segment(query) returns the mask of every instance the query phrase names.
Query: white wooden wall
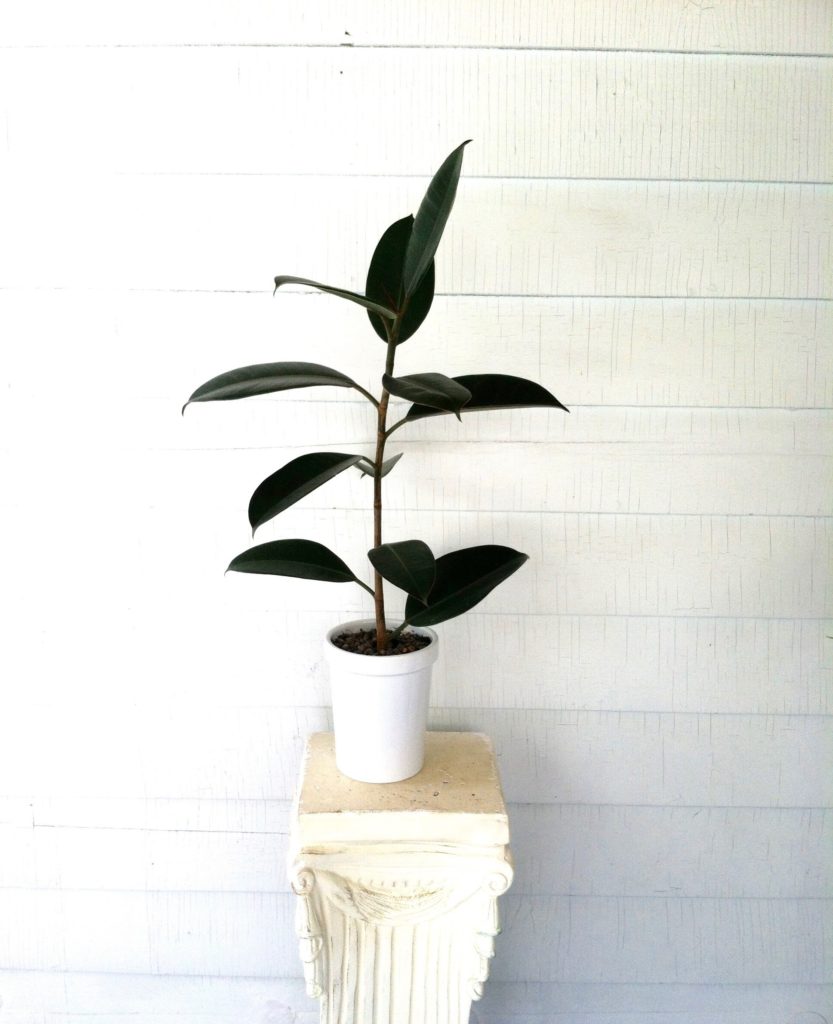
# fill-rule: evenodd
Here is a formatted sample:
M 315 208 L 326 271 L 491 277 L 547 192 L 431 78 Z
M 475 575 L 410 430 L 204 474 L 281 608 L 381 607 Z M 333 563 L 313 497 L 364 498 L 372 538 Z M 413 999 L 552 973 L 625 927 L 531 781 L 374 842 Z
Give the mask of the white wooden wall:
M 293 357 L 321 361 L 375 384 L 382 348 L 359 311 L 323 295 L 270 292 L 274 273 L 297 273 L 360 288 L 378 234 L 417 204 L 429 175 L 460 140 L 471 136 L 457 205 L 438 259 L 438 300 L 421 334 L 400 349 L 399 371 L 509 372 L 539 379 L 573 409 L 569 417 L 536 410 L 418 424 L 394 437 L 406 457 L 389 479 L 387 537 L 423 536 L 437 551 L 492 540 L 530 552 L 530 564 L 471 614 L 440 627 L 444 648 L 434 694 L 434 725 L 490 732 L 500 754 L 518 869 L 487 997 L 473 1016 L 490 1024 L 815 1024 L 833 1020 L 831 888 L 831 407 L 833 403 L 831 216 L 833 4 L 826 0 L 426 0 L 403 3 L 143 0 L 8 1 L 0 9 L 0 428 L 2 435 L 3 706 L 0 727 L 0 1019 L 1 1024 L 174 1024 L 300 1024 L 317 1018 L 302 989 L 283 863 L 290 801 L 304 735 L 329 722 L 319 637 L 330 624 L 368 608 L 359 588 L 222 575 L 229 558 L 250 543 L 244 511 L 252 486 L 294 454 L 319 447 L 366 451 L 372 427 L 365 403 L 322 389 L 256 402 L 178 409 L 197 383 L 237 364 Z M 360 566 L 368 544 L 367 481 L 343 476 L 286 513 L 262 536 L 311 536 Z

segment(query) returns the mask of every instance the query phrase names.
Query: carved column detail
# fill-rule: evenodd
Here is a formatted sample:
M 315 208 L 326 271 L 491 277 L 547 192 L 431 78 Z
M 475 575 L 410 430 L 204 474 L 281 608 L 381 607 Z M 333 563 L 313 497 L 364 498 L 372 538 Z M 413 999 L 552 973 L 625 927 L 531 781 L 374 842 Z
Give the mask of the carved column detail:
M 462 853 L 458 855 L 413 846 L 380 854 L 364 845 L 335 854 L 301 854 L 292 868 L 293 886 L 299 897 L 297 928 L 308 993 L 322 1000 L 321 1024 L 437 1024 L 468 1024 L 471 1000 L 481 998 L 499 928 L 497 898 L 511 883 L 512 870 L 508 860 Z
M 482 997 L 499 930 L 498 899 L 509 888 L 513 873 L 508 847 L 508 827 L 501 798 L 498 813 L 482 811 L 478 804 L 480 776 L 462 778 L 472 811 L 460 810 L 454 800 L 447 747 L 455 742 L 471 755 L 472 749 L 493 766 L 491 749 L 485 736 L 449 733 L 428 746 L 447 753 L 437 779 L 416 777 L 392 788 L 329 780 L 325 798 L 316 790 L 313 799 L 303 800 L 316 764 L 308 758 L 293 831 L 289 870 L 292 887 L 298 898 L 296 926 L 308 995 L 320 1000 L 320 1024 L 468 1024 L 471 1002 Z M 425 793 L 444 800 L 427 812 L 418 806 Z M 330 784 L 343 787 L 341 795 L 331 793 Z
M 303 966 L 307 994 L 314 998 L 320 998 L 324 992 L 324 977 L 323 962 L 324 932 L 319 922 L 321 918 L 316 912 L 313 891 L 315 884 L 315 873 L 299 864 L 290 873 L 290 881 L 293 891 L 298 897 L 295 919 L 296 931 L 300 946 L 300 956 Z

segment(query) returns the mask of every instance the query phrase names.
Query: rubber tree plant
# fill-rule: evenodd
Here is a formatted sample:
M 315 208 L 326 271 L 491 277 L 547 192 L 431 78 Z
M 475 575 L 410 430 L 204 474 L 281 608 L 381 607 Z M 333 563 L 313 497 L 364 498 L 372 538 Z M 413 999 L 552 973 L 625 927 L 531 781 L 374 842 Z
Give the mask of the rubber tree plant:
M 383 480 L 402 456 L 387 457 L 387 445 L 393 433 L 425 417 L 477 411 L 524 407 L 567 408 L 538 383 L 513 376 L 491 373 L 450 377 L 435 371 L 395 377 L 394 366 L 398 347 L 414 335 L 430 311 L 434 294 L 434 258 L 456 196 L 466 141 L 447 157 L 431 181 L 417 212 L 394 222 L 381 236 L 370 262 L 364 295 L 296 276 L 276 276 L 275 290 L 286 284 L 309 286 L 365 308 L 373 330 L 385 344 L 386 357 L 378 395 L 371 394 L 349 376 L 327 366 L 307 362 L 287 361 L 250 365 L 220 374 L 198 387 L 186 403 L 233 400 L 294 389 L 324 386 L 354 389 L 368 401 L 375 411 L 376 435 L 374 457 L 336 452 L 319 452 L 298 456 L 265 479 L 250 497 L 248 515 L 253 531 L 335 476 L 354 467 L 372 479 L 373 548 L 367 554 L 373 569 L 373 587 L 367 585 L 341 558 L 319 542 L 307 539 L 283 539 L 257 545 L 234 557 L 228 568 L 233 571 L 355 583 L 370 593 L 374 600 L 377 653 L 384 653 L 407 626 L 432 626 L 469 610 L 524 563 L 528 556 L 511 548 L 492 544 L 465 548 L 436 557 L 426 543 L 416 538 L 383 543 Z M 407 592 L 404 619 L 395 629 L 387 630 L 383 580 Z M 389 404 L 392 397 L 412 403 L 403 417 L 389 425 Z

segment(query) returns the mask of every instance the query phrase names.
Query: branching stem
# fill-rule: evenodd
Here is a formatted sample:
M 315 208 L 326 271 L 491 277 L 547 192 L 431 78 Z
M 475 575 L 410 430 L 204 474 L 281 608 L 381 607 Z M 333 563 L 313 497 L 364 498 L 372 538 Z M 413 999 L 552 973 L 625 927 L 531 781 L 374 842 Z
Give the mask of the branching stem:
M 386 430 L 385 437 L 389 437 L 392 433 L 407 422 L 407 416 L 403 417 Z

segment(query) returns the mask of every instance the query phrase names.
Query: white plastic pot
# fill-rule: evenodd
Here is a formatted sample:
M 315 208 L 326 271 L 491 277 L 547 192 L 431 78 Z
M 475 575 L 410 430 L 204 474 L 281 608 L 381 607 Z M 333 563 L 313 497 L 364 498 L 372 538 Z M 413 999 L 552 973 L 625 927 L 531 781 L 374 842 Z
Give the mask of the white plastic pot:
M 335 739 L 336 764 L 341 773 L 357 781 L 376 783 L 397 782 L 417 774 L 423 766 L 426 728 L 432 667 L 438 656 L 438 639 L 432 629 L 414 627 L 413 632 L 431 637 L 431 642 L 420 650 L 401 655 L 371 656 L 345 651 L 333 645 L 332 638 L 345 632 L 376 628 L 374 619 L 344 623 L 328 631 L 325 650 L 329 665 Z

